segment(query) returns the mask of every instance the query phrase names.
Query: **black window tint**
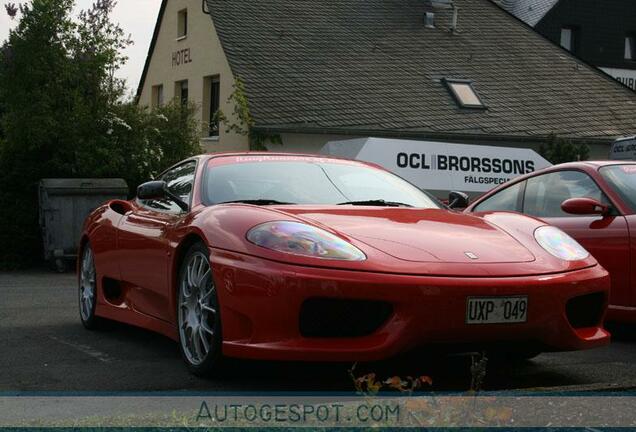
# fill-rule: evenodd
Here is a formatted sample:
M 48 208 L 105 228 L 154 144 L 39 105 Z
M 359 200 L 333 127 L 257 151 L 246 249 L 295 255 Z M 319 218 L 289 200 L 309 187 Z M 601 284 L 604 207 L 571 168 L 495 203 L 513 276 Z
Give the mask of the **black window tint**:
M 166 182 L 170 191 L 182 199 L 185 203 L 190 203 L 191 196 L 196 168 L 196 162 L 192 161 L 181 165 L 165 173 L 160 179 Z M 149 200 L 144 203 L 150 207 L 159 210 L 179 213 L 182 209 L 170 200 Z
M 573 215 L 565 213 L 561 208 L 561 204 L 566 200 L 572 198 L 580 198 L 584 197 L 591 198 L 603 203 L 608 203 L 608 201 L 596 184 L 587 174 L 579 171 L 561 171 L 540 176 L 528 180 L 524 200 L 523 213 L 538 217 L 572 217 Z
M 475 208 L 475 211 L 519 211 L 519 203 L 520 195 L 524 182 L 520 182 L 502 190 L 484 201 Z

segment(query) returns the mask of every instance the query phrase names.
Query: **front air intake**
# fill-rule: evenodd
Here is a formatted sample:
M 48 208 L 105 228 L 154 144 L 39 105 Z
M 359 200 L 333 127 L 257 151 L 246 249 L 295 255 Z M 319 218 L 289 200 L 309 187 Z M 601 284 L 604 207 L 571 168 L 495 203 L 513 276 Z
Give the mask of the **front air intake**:
M 580 328 L 593 327 L 598 326 L 601 322 L 602 317 L 605 304 L 605 294 L 600 292 L 572 298 L 568 301 L 566 307 L 566 314 L 571 326 L 576 329 Z
M 378 301 L 314 298 L 305 301 L 301 308 L 299 322 L 300 332 L 304 337 L 317 338 L 339 338 L 358 337 L 370 335 L 383 325 L 391 315 L 393 311 L 392 305 L 386 302 Z

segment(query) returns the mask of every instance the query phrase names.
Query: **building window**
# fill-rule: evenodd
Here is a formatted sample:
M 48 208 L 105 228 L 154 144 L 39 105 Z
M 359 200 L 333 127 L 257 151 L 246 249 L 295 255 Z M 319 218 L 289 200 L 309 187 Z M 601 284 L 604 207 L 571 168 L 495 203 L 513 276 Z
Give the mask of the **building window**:
M 573 27 L 563 27 L 561 30 L 560 45 L 565 49 L 573 53 L 577 53 L 578 37 L 579 32 L 577 28 Z
M 435 28 L 435 13 L 433 12 L 425 12 L 425 27 L 430 28 Z
M 179 99 L 182 105 L 186 105 L 188 102 L 188 82 L 189 81 L 186 80 L 182 81 L 176 82 L 175 87 L 175 97 Z
M 218 76 L 213 76 L 204 78 L 203 113 L 203 117 L 205 128 L 204 135 L 208 137 L 219 137 L 219 122 L 216 115 L 220 107 L 220 80 Z
M 448 79 L 444 79 L 445 84 L 457 103 L 462 108 L 467 108 L 484 109 L 486 108 L 482 101 L 476 92 L 471 81 L 466 80 Z
M 627 60 L 636 60 L 636 34 L 630 34 L 625 37 L 625 47 L 624 58 Z
M 157 85 L 152 87 L 152 99 L 151 104 L 153 108 L 161 107 L 164 103 L 164 89 L 163 85 Z
M 187 37 L 188 31 L 188 14 L 187 9 L 183 9 L 178 12 L 177 34 L 177 38 L 180 39 Z

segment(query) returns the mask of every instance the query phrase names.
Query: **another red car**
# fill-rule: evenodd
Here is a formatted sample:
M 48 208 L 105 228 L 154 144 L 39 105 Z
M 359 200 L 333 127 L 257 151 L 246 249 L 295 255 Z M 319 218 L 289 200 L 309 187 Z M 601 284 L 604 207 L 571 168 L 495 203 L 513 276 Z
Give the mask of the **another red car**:
M 537 217 L 565 231 L 588 250 L 611 275 L 611 289 L 608 319 L 626 322 L 636 322 L 636 163 L 621 161 L 600 161 L 568 163 L 555 166 L 520 177 L 493 190 L 480 198 L 467 208 L 468 212 L 514 211 Z
M 611 336 L 602 328 L 609 287 L 608 273 L 575 241 L 556 228 L 530 217 L 508 213 L 473 216 L 452 211 L 413 185 L 376 166 L 356 161 L 305 155 L 247 153 L 197 156 L 168 169 L 155 181 L 139 186 L 137 200 L 108 202 L 87 218 L 80 246 L 79 289 L 81 320 L 89 330 L 96 327 L 102 317 L 150 329 L 179 341 L 184 360 L 195 374 L 214 373 L 222 357 L 288 360 L 335 361 L 380 360 L 424 344 L 446 344 L 497 349 L 518 357 L 530 357 L 543 350 L 577 350 L 607 345 Z

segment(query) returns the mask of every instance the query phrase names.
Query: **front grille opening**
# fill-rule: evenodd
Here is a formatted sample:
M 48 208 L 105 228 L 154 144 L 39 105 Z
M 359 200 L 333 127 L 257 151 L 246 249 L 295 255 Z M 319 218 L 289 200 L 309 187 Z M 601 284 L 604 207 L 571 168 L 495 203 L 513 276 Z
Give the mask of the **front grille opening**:
M 301 307 L 299 324 L 301 334 L 305 337 L 341 338 L 366 336 L 372 334 L 386 322 L 393 312 L 392 304 L 386 302 L 378 301 L 314 298 L 305 301 Z
M 605 304 L 605 297 L 604 293 L 595 293 L 573 298 L 568 301 L 566 307 L 566 312 L 568 320 L 573 328 L 581 328 L 599 326 L 602 317 Z

